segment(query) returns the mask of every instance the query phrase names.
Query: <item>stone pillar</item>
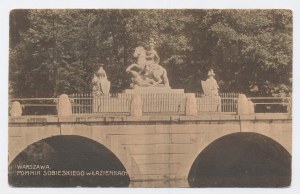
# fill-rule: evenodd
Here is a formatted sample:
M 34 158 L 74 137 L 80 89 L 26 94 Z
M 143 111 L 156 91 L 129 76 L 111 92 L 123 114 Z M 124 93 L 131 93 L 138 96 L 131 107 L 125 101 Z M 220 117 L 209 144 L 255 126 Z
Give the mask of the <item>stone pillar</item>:
M 133 94 L 131 102 L 131 116 L 142 116 L 142 104 L 141 95 L 137 94 Z
M 218 94 L 217 96 L 215 96 L 217 103 L 217 112 L 222 112 L 221 103 L 221 98 Z
M 238 105 L 238 107 L 237 114 L 242 115 L 248 115 L 249 113 L 249 108 L 248 101 L 245 95 L 243 94 L 239 94 L 237 103 Z
M 187 94 L 186 105 L 186 115 L 189 116 L 196 116 L 198 113 L 197 107 L 197 103 L 196 101 L 195 94 L 193 93 L 189 93 L 191 94 Z
M 72 114 L 72 107 L 69 97 L 65 94 L 61 94 L 63 95 L 60 95 L 58 103 L 58 116 L 71 116 Z
M 292 98 L 291 96 L 289 100 L 288 98 L 287 112 L 287 113 L 292 114 Z
M 22 106 L 19 101 L 14 101 L 11 106 L 10 112 L 10 116 L 14 117 L 21 116 L 22 114 Z
M 248 104 L 249 114 L 254 114 L 255 113 L 254 106 L 253 102 L 249 99 L 248 100 Z

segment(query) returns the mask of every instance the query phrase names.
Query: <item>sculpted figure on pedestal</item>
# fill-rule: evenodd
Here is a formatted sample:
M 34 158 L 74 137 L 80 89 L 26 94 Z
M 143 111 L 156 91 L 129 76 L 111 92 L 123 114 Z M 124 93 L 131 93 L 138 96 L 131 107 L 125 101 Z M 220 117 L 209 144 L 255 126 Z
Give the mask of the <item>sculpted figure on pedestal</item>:
M 208 72 L 208 77 L 206 81 L 201 81 L 202 86 L 204 93 L 204 95 L 208 95 L 217 96 L 219 95 L 219 87 L 217 83 L 217 82 L 214 77 L 215 75 L 214 71 L 212 70 L 214 69 L 210 69 Z
M 93 81 L 92 79 L 93 89 L 93 94 L 100 95 L 109 94 L 110 89 L 110 85 L 111 85 L 110 81 L 108 81 L 106 73 L 104 69 L 103 68 L 103 64 L 101 64 L 99 69 L 94 76 Z

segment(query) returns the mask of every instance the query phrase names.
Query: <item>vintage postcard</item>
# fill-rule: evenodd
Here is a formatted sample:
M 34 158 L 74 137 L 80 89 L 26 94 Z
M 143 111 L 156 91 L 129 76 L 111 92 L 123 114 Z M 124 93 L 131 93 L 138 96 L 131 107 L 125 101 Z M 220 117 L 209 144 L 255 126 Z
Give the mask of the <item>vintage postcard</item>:
M 9 26 L 9 81 L 8 182 L 11 187 L 133 187 L 137 188 L 224 187 L 266 187 L 270 188 L 289 187 L 291 183 L 292 135 L 292 118 L 293 12 L 286 9 L 15 9 L 10 11 Z

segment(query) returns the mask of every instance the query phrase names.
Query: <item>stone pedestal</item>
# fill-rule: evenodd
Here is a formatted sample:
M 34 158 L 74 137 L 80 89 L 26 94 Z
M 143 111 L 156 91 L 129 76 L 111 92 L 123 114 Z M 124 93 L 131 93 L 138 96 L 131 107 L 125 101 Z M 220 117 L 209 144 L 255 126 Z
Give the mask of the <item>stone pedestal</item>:
M 61 116 L 68 116 L 72 115 L 72 106 L 69 98 L 66 94 L 62 94 L 61 96 L 60 94 L 58 105 L 58 114 L 59 118 Z
M 16 101 L 14 101 L 11 106 L 10 112 L 10 116 L 14 117 L 21 116 L 22 114 L 22 104 L 21 106 L 20 102 Z
M 133 89 L 127 89 L 122 92 L 125 93 L 141 93 L 139 94 L 146 93 L 184 93 L 184 89 L 172 89 L 169 87 L 137 87 Z
M 238 109 L 237 113 L 240 115 L 248 115 L 249 113 L 249 104 L 247 99 L 245 95 L 243 94 L 239 94 L 238 99 Z
M 186 102 L 185 94 L 183 89 L 172 89 L 169 87 L 161 87 L 137 87 L 133 89 L 126 89 L 123 93 L 124 95 L 128 95 L 132 96 L 131 105 L 131 112 L 130 110 L 132 116 L 153 115 L 157 115 L 162 113 L 169 114 L 185 114 Z M 195 115 L 192 110 L 190 114 Z
M 248 100 L 248 104 L 249 114 L 254 114 L 255 112 L 254 106 L 253 102 L 249 99 Z
M 196 116 L 198 113 L 197 106 L 196 97 L 195 99 L 195 94 L 187 94 L 186 107 L 186 115 L 189 116 Z

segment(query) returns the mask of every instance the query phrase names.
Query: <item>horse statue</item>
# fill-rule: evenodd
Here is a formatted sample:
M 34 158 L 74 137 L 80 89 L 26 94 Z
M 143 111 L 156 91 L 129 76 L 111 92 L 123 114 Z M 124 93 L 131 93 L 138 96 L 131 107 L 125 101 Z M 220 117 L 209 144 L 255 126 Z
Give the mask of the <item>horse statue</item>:
M 163 84 L 163 86 L 169 86 L 169 82 L 167 77 L 167 73 L 165 69 L 161 66 L 159 64 L 153 63 L 149 63 L 146 58 L 147 58 L 147 52 L 143 47 L 139 46 L 140 47 L 136 47 L 133 56 L 138 59 L 136 64 L 134 64 L 130 65 L 126 70 L 126 72 L 130 72 L 134 71 L 139 74 L 142 80 L 143 84 L 135 83 L 136 85 L 141 86 L 157 86 L 161 84 Z M 134 79 L 138 78 L 136 74 L 133 74 Z M 144 84 L 144 81 L 148 82 L 150 84 Z M 136 70 L 131 70 L 134 69 Z
M 137 57 L 137 63 L 135 64 L 131 64 L 126 70 L 126 72 L 130 72 L 132 69 L 133 68 L 137 69 L 136 70 L 136 72 L 140 73 L 145 69 L 146 63 L 147 62 L 146 59 L 146 52 L 144 48 L 140 46 L 138 47 L 136 47 L 133 55 L 136 59 Z
M 132 80 L 131 87 L 132 88 L 134 88 L 136 86 L 154 86 L 155 82 L 154 80 L 149 78 L 145 76 L 141 76 L 138 72 L 134 71 L 130 71 L 130 72 L 132 75 L 133 76 L 131 80 Z

